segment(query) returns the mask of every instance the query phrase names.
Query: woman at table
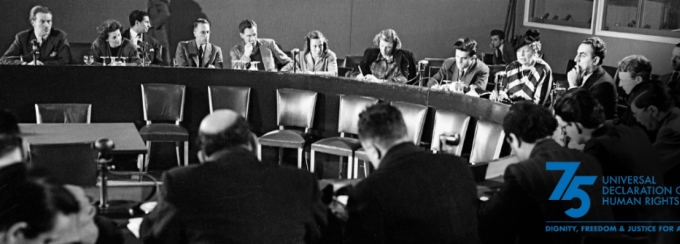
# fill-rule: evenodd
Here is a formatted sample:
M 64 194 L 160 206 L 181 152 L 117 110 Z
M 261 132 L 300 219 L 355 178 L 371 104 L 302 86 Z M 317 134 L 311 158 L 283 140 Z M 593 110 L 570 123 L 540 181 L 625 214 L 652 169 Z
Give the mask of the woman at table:
M 101 57 L 116 57 L 126 59 L 125 61 L 128 66 L 135 66 L 141 64 L 141 60 L 135 47 L 129 40 L 122 37 L 121 32 L 122 27 L 121 23 L 115 20 L 107 20 L 98 27 L 99 35 L 92 44 L 90 52 L 94 59 L 94 63 L 101 66 L 104 62 L 108 64 L 111 60 L 105 60 Z
M 416 66 L 413 55 L 410 51 L 402 49 L 402 43 L 396 32 L 391 29 L 386 29 L 377 34 L 373 40 L 374 44 L 379 48 L 369 48 L 365 50 L 364 55 L 357 69 L 352 72 L 357 79 L 375 82 L 390 82 L 403 84 L 407 83 L 416 76 Z
M 304 48 L 301 54 L 296 55 L 294 60 L 296 72 L 301 72 L 301 73 L 322 75 L 337 76 L 338 73 L 337 60 L 336 54 L 328 48 L 328 42 L 324 35 L 319 30 L 314 30 L 307 34 Z M 291 72 L 292 67 L 284 67 L 282 71 L 287 72 Z
M 503 89 L 498 93 L 501 99 L 509 99 L 514 101 L 523 100 L 533 101 L 535 103 L 548 108 L 551 104 L 553 99 L 551 93 L 553 89 L 553 82 L 552 71 L 549 65 L 543 59 L 539 58 L 539 53 L 541 49 L 541 43 L 528 36 L 526 40 L 519 48 L 516 52 L 518 60 L 512 62 L 506 68 L 506 74 L 507 78 Z

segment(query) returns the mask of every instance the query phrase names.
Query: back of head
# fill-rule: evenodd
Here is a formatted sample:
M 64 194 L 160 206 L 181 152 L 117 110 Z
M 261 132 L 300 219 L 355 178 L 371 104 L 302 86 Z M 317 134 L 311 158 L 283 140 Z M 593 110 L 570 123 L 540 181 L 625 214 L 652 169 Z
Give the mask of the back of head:
M 389 147 L 399 140 L 408 136 L 407 128 L 401 113 L 397 108 L 387 103 L 381 103 L 367 107 L 359 116 L 359 121 L 358 128 L 359 138 L 363 141 L 368 140 L 373 141 L 384 146 Z
M 505 33 L 501 30 L 496 29 L 491 31 L 490 36 L 499 36 L 497 37 L 501 40 L 504 40 L 505 38 Z
M 647 108 L 651 106 L 655 106 L 659 111 L 668 111 L 674 107 L 674 101 L 671 95 L 669 87 L 662 82 L 657 80 L 652 80 L 644 83 L 644 85 L 640 86 L 639 95 L 633 99 L 633 105 L 638 108 L 643 109 Z
M 557 121 L 552 115 L 550 111 L 541 106 L 528 101 L 522 101 L 513 104 L 503 120 L 503 128 L 506 134 L 506 135 L 513 134 L 523 141 L 529 143 L 534 143 L 541 139 L 553 134 L 557 127 Z
M 375 45 L 379 45 L 381 40 L 386 42 L 390 42 L 393 43 L 393 48 L 394 50 L 398 50 L 402 48 L 402 43 L 400 39 L 395 30 L 391 29 L 387 29 L 380 32 L 374 37 L 373 42 Z
M 198 143 L 205 156 L 210 156 L 214 153 L 223 150 L 227 150 L 235 148 L 252 146 L 252 136 L 249 125 L 244 118 L 234 111 L 228 110 L 218 110 L 207 116 L 201 123 L 199 130 L 199 134 Z
M 130 27 L 135 26 L 136 22 L 143 22 L 144 18 L 144 17 L 148 16 L 148 13 L 144 11 L 140 10 L 133 10 L 129 16 Z
M 581 42 L 583 43 L 581 44 L 586 44 L 591 46 L 593 50 L 592 56 L 595 57 L 600 57 L 600 62 L 596 65 L 602 65 L 604 59 L 606 54 L 606 46 L 605 42 L 598 37 L 590 37 Z
M 245 19 L 241 21 L 239 25 L 239 32 L 243 34 L 245 29 L 250 29 L 254 27 L 257 27 L 257 25 L 255 21 L 247 19 Z
M 585 89 L 580 88 L 578 89 L 573 89 L 564 94 L 556 103 L 554 107 L 556 115 L 560 116 L 562 120 L 569 123 L 578 122 L 586 128 L 593 129 L 604 123 L 605 120 L 604 109 L 598 101 L 591 93 L 591 92 Z
M 649 60 L 645 57 L 641 55 L 631 55 L 626 57 L 619 62 L 618 71 L 621 72 L 628 72 L 631 74 L 631 78 L 641 77 L 643 81 L 647 81 L 651 79 L 652 66 Z
M 30 20 L 35 20 L 38 13 L 51 14 L 51 11 L 46 7 L 39 5 L 35 5 L 30 11 L 29 21 Z
M 471 38 L 463 37 L 459 39 L 454 43 L 454 50 L 459 50 L 464 52 L 468 52 L 470 57 L 474 56 L 476 54 L 477 42 Z

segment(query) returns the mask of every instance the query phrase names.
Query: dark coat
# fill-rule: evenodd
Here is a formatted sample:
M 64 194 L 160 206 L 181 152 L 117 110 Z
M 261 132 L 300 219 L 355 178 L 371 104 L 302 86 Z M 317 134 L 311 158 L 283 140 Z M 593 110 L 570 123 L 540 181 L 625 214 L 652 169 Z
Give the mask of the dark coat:
M 350 192 L 348 205 L 349 219 L 347 225 L 347 235 L 349 243 L 478 243 L 476 207 L 477 192 L 471 171 L 465 161 L 453 155 L 434 154 L 427 152 L 409 142 L 394 146 L 384 157 L 378 170 L 361 182 Z
M 128 39 L 123 38 L 120 46 L 117 53 L 113 54 L 109 45 L 106 41 L 103 41 L 98 37 L 92 44 L 90 51 L 90 54 L 93 56 L 95 65 L 102 65 L 103 59 L 101 57 L 105 56 L 109 57 L 113 56 L 118 57 L 125 57 L 129 58 L 125 61 L 130 65 L 137 65 L 141 64 L 141 60 L 136 49 L 130 42 Z M 110 59 L 106 60 L 107 64 L 112 61 Z
M 178 43 L 175 58 L 177 62 L 176 65 L 179 67 L 199 67 L 199 51 L 198 46 L 195 40 L 190 40 L 188 41 L 182 41 Z M 209 42 L 206 47 L 205 53 L 203 54 L 202 65 L 201 67 L 207 67 L 210 65 L 214 65 L 218 69 L 223 69 L 223 54 L 221 48 Z
M 264 164 L 259 162 L 253 153 L 244 149 L 237 149 L 220 156 L 216 160 L 186 167 L 172 169 L 164 174 L 161 196 L 157 207 L 144 219 L 139 237 L 146 243 L 314 243 L 320 240 L 320 227 L 326 224 L 326 209 L 321 200 L 321 195 L 316 178 L 311 174 L 297 169 Z
M 670 92 L 675 102 L 675 106 L 679 108 L 680 108 L 680 75 L 676 76 L 678 77 L 673 80 L 670 80 L 672 73 L 669 73 L 663 76 L 662 76 L 660 80 L 670 88 Z
M 52 28 L 47 38 L 39 47 L 40 53 L 37 59 L 47 65 L 64 65 L 69 64 L 71 59 L 69 43 L 66 38 L 66 33 L 58 29 Z M 33 60 L 31 40 L 37 40 L 33 29 L 29 29 L 18 33 L 15 37 L 14 41 L 9 48 L 0 59 L 0 64 L 21 64 L 20 56 L 25 63 Z
M 147 34 L 143 34 L 142 37 L 143 42 L 147 43 L 149 44 L 149 48 L 153 48 L 154 52 L 151 62 L 152 65 L 159 66 L 164 66 L 164 64 L 161 51 L 162 52 L 167 52 L 167 47 L 162 47 L 160 43 L 154 38 L 150 36 L 152 35 Z M 132 40 L 130 37 L 130 29 L 126 29 L 122 34 L 122 37 L 128 39 L 128 40 Z
M 465 85 L 475 85 L 482 90 L 486 90 L 488 80 L 489 72 L 489 67 L 478 59 L 473 59 L 473 62 L 466 72 L 463 77 L 459 77 L 459 70 L 456 64 L 455 58 L 449 58 L 444 61 L 442 66 L 437 73 L 431 78 L 429 80 L 427 84 L 428 87 L 432 86 L 444 80 L 458 81 L 459 80 L 465 83 Z
M 394 59 L 397 63 L 404 77 L 406 77 L 409 81 L 415 78 L 417 73 L 416 68 L 416 63 L 413 56 L 412 52 L 402 49 L 395 49 L 393 55 Z M 365 50 L 362 60 L 360 62 L 359 66 L 364 75 L 372 74 L 370 67 L 372 63 L 376 61 L 380 55 L 380 49 L 376 48 L 369 48 Z M 353 72 L 358 74 L 358 69 Z
M 517 60 L 516 53 L 517 52 L 513 49 L 512 45 L 506 42 L 503 46 L 502 51 L 502 56 L 497 56 L 497 54 L 494 49 L 493 55 L 493 59 L 492 61 L 494 65 L 510 64 L 512 62 Z
M 597 67 L 589 77 L 584 83 L 582 87 L 589 90 L 593 96 L 597 99 L 599 103 L 603 106 L 605 114 L 605 118 L 608 120 L 614 119 L 616 114 L 616 106 L 617 92 L 614 80 L 601 66 L 597 66 Z

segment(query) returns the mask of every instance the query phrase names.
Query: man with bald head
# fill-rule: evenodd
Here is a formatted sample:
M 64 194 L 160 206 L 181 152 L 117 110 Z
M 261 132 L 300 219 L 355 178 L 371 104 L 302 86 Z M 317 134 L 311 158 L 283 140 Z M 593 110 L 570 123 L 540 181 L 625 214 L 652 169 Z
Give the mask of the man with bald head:
M 326 224 L 326 210 L 321 201 L 321 195 L 316 178 L 312 174 L 293 168 L 263 163 L 258 160 L 255 153 L 256 141 L 245 119 L 232 110 L 218 110 L 204 118 L 199 127 L 199 143 L 200 149 L 198 156 L 201 164 L 172 169 L 164 174 L 163 181 L 164 185 L 158 205 L 143 221 L 139 237 L 146 243 L 315 243 L 320 241 L 320 227 Z

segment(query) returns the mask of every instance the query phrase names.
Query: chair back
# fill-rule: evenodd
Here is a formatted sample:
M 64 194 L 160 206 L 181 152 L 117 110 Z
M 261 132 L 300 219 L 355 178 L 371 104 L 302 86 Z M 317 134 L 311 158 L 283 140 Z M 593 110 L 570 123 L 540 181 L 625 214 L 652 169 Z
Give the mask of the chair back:
M 373 98 L 369 97 L 365 97 L 352 95 L 340 95 L 340 106 L 339 113 L 338 132 L 345 133 L 358 134 L 358 129 L 359 115 L 365 108 L 378 102 L 378 99 Z
M 86 104 L 70 103 L 68 104 L 35 104 L 36 120 L 36 124 L 49 123 L 90 123 L 91 119 L 91 104 Z
M 277 126 L 293 126 L 297 127 L 312 128 L 315 111 L 315 107 L 318 93 L 304 90 L 288 89 L 277 89 Z
M 400 102 L 392 102 L 391 105 L 399 109 L 402 114 L 405 123 L 408 131 L 409 138 L 413 138 L 414 144 L 419 145 L 421 140 L 422 134 L 427 113 L 427 106 L 415 104 Z
M 360 63 L 363 58 L 363 55 L 346 55 L 345 60 L 343 66 L 344 67 L 356 69 L 356 67 L 358 67 Z
M 432 137 L 431 146 L 430 150 L 437 151 L 440 149 L 440 143 L 439 136 L 443 134 L 456 134 L 460 135 L 460 142 L 458 146 L 455 146 L 454 153 L 455 155 L 460 156 L 462 152 L 463 144 L 465 140 L 466 133 L 470 119 L 470 116 L 456 112 L 448 110 L 436 110 Z
M 97 152 L 92 146 L 94 142 L 77 142 L 75 143 L 45 144 L 29 144 L 29 148 L 31 164 L 35 167 L 46 170 L 46 173 L 62 184 L 71 184 L 86 187 L 91 186 L 95 186 L 97 181 L 97 165 L 96 161 Z
M 478 121 L 476 128 L 469 163 L 487 162 L 499 158 L 503 141 L 505 136 L 502 126 L 493 122 L 483 121 Z
M 338 67 L 338 76 L 341 77 L 347 77 L 354 69 L 355 68 L 342 67 Z
M 183 117 L 183 111 L 185 98 L 186 86 L 184 85 L 160 84 L 141 84 L 142 90 L 144 113 L 144 119 L 149 123 L 152 121 L 174 121 L 177 123 L 181 122 Z
M 488 81 L 487 86 L 485 89 L 488 91 L 493 91 L 494 88 L 498 80 L 496 74 L 499 74 L 501 71 L 504 75 L 506 69 L 506 65 L 488 65 L 489 69 Z
M 251 87 L 223 86 L 209 86 L 208 88 L 209 102 L 210 112 L 221 109 L 229 109 L 241 114 L 247 121 L 249 108 L 250 99 L 250 95 Z

